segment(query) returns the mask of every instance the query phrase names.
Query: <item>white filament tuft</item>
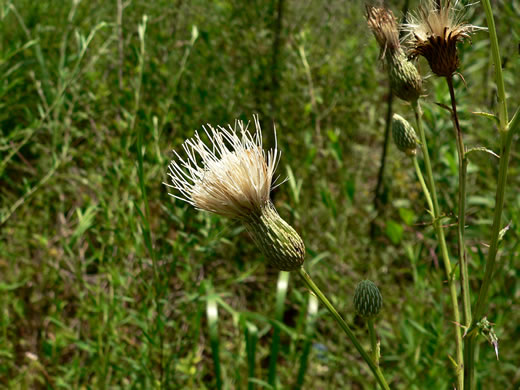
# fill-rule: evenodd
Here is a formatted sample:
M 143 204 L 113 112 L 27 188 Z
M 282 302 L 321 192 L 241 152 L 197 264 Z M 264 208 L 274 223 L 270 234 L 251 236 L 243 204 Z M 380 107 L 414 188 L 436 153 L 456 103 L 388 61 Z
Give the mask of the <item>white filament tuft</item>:
M 168 166 L 168 174 L 172 184 L 163 183 L 178 191 L 181 195 L 169 194 L 174 197 L 185 201 L 199 209 L 208 211 L 231 218 L 237 219 L 246 218 L 250 215 L 259 211 L 269 200 L 270 192 L 274 183 L 273 176 L 279 161 L 281 153 L 276 146 L 266 153 L 262 147 L 262 136 L 258 116 L 254 116 L 255 131 L 251 133 L 248 129 L 249 123 L 245 125 L 242 121 L 236 121 L 234 129 L 229 124 L 227 128 L 219 126 L 216 129 L 209 124 L 203 128 L 209 140 L 208 144 L 204 143 L 196 131 L 194 137 L 186 140 L 182 146 L 186 155 L 185 159 L 174 151 L 175 157 Z

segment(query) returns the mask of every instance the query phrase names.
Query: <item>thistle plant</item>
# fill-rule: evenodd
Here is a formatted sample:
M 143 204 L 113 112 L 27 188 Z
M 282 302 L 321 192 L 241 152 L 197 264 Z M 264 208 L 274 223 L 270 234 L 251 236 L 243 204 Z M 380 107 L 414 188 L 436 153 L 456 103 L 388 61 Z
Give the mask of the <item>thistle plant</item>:
M 498 358 L 498 339 L 492 325 L 484 315 L 489 287 L 494 276 L 498 271 L 495 266 L 501 227 L 501 222 L 510 152 L 513 136 L 520 125 L 520 114 L 518 109 L 510 122 L 508 118 L 506 98 L 498 43 L 490 1 L 482 0 L 491 40 L 491 52 L 495 67 L 495 73 L 498 90 L 498 114 L 485 114 L 496 119 L 500 136 L 500 160 L 491 240 L 487 256 L 486 266 L 476 305 L 472 308 L 464 230 L 465 226 L 465 212 L 468 153 L 477 149 L 466 149 L 463 140 L 463 134 L 459 120 L 453 78 L 458 72 L 461 64 L 457 45 L 470 39 L 473 33 L 484 29 L 465 22 L 465 10 L 458 1 L 442 0 L 438 1 L 426 0 L 417 10 L 408 15 L 408 23 L 400 27 L 407 33 L 405 41 L 410 58 L 425 57 L 434 75 L 445 78 L 449 92 L 451 104 L 449 110 L 453 121 L 456 147 L 459 161 L 458 169 L 457 228 L 458 254 L 463 313 L 465 319 L 461 324 L 458 319 L 458 299 L 448 251 L 442 227 L 439 221 L 441 217 L 425 133 L 422 122 L 422 113 L 418 99 L 411 101 L 419 134 L 427 182 L 423 178 L 415 153 L 416 140 L 413 129 L 405 119 L 399 116 L 394 116 L 392 127 L 394 139 L 397 148 L 413 159 L 417 175 L 433 218 L 433 222 L 446 270 L 450 292 L 450 298 L 453 310 L 456 336 L 457 389 L 473 390 L 475 386 L 474 362 L 476 336 L 480 334 L 493 344 Z M 460 328 L 464 329 L 464 344 L 462 346 Z
M 354 295 L 354 306 L 356 311 L 361 317 L 367 321 L 368 328 L 372 351 L 372 356 L 377 365 L 379 364 L 380 354 L 380 349 L 375 330 L 374 321 L 381 309 L 383 304 L 383 298 L 376 284 L 369 280 L 362 280 L 356 287 Z
M 174 150 L 175 158 L 168 167 L 171 184 L 163 183 L 176 192 L 169 195 L 193 205 L 200 210 L 208 211 L 243 223 L 257 245 L 271 266 L 284 271 L 293 271 L 298 270 L 305 284 L 326 307 L 356 348 L 368 365 L 382 389 L 390 389 L 375 359 L 368 354 L 350 328 L 329 300 L 317 286 L 303 267 L 305 255 L 305 247 L 303 241 L 296 231 L 280 217 L 270 199 L 270 192 L 276 181 L 274 175 L 281 154 L 276 145 L 266 153 L 263 148 L 260 124 L 257 116 L 254 117 L 255 131 L 251 132 L 243 122 L 237 121 L 238 129 L 230 126 L 226 128 L 219 126 L 215 128 L 209 125 L 203 129 L 209 140 L 209 145 L 204 142 L 197 132 L 193 138 L 184 141 L 183 148 L 187 157 L 183 158 Z
M 457 372 L 461 372 L 463 364 L 462 334 L 457 324 L 460 323 L 460 316 L 455 282 L 452 276 L 452 267 L 441 219 L 441 215 L 429 154 L 427 143 L 421 119 L 422 113 L 419 100 L 422 92 L 422 78 L 412 62 L 410 62 L 405 54 L 405 48 L 400 45 L 395 44 L 396 39 L 399 35 L 398 27 L 391 11 L 383 7 L 378 8 L 367 6 L 367 23 L 377 40 L 384 58 L 389 69 L 389 79 L 391 88 L 397 96 L 410 103 L 414 111 L 426 173 L 427 183 L 421 183 L 425 192 L 431 195 L 429 202 L 432 217 L 432 221 L 438 240 L 449 289 L 451 307 L 453 314 L 454 327 L 456 343 L 456 354 Z M 461 386 L 463 381 L 462 375 L 458 374 L 458 382 Z M 420 171 L 417 160 L 413 160 L 416 170 Z M 413 93 L 406 93 L 413 90 Z

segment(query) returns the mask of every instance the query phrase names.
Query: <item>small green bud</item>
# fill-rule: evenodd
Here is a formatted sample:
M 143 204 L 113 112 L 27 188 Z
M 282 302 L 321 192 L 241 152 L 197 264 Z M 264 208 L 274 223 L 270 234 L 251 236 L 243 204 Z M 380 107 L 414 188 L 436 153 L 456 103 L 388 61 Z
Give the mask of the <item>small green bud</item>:
M 303 265 L 305 256 L 305 246 L 299 234 L 287 223 L 280 217 L 273 204 L 270 201 L 262 207 L 258 215 L 252 215 L 248 218 L 244 220 L 246 227 L 259 248 L 265 256 L 270 264 L 280 270 L 287 271 L 293 271 L 298 269 Z
M 422 79 L 419 73 L 413 63 L 409 61 L 403 51 L 401 49 L 394 51 L 388 51 L 386 55 L 387 63 L 389 72 L 390 86 L 395 95 L 404 100 L 410 102 L 416 101 L 420 96 L 422 89 Z
M 357 286 L 355 290 L 354 299 L 354 306 L 357 313 L 364 318 L 369 318 L 377 316 L 381 309 L 383 300 L 380 292 L 378 288 L 372 281 L 368 280 L 362 280 Z
M 417 141 L 417 137 L 415 131 L 408 121 L 399 115 L 394 113 L 392 120 L 392 133 L 394 142 L 398 149 L 406 153 L 407 155 L 412 156 L 416 154 Z

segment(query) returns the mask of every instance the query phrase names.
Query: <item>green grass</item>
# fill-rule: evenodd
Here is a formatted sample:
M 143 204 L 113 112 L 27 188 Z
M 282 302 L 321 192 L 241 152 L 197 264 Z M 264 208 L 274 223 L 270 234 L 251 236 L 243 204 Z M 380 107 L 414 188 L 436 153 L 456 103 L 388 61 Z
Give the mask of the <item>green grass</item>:
M 447 288 L 425 202 L 411 162 L 390 145 L 382 210 L 377 216 L 372 204 L 383 137 L 387 92 L 386 73 L 378 61 L 378 48 L 365 23 L 362 2 L 283 2 L 282 25 L 277 34 L 278 2 L 206 1 L 0 1 L 0 8 L 0 387 L 9 389 L 116 388 L 212 389 L 221 388 L 371 389 L 376 385 L 365 364 L 322 307 L 316 307 L 299 277 L 292 274 L 283 300 L 277 288 L 278 272 L 267 266 L 242 225 L 198 211 L 169 196 L 163 184 L 171 151 L 206 123 L 225 124 L 259 113 L 267 146 L 273 144 L 273 122 L 283 154 L 278 173 L 289 180 L 271 194 L 281 215 L 303 236 L 313 276 L 368 349 L 370 345 L 364 322 L 354 314 L 352 301 L 355 284 L 367 277 L 378 284 L 385 302 L 376 326 L 381 342 L 381 366 L 393 389 L 450 389 L 454 379 L 450 358 L 455 352 Z M 489 315 L 500 340 L 500 362 L 488 342 L 481 341 L 476 367 L 481 389 L 517 389 L 520 385 L 519 305 L 520 283 L 517 251 L 520 233 L 518 148 L 513 147 L 503 221 L 512 223 L 503 240 L 498 260 L 505 268 L 491 286 Z M 495 112 L 496 95 L 487 32 L 478 32 L 462 49 L 462 72 L 467 86 L 458 78 L 455 83 L 465 143 L 498 151 L 499 139 L 493 122 L 472 111 Z M 493 210 L 497 159 L 482 151 L 469 154 L 466 234 L 473 299 L 482 279 Z M 450 103 L 445 83 L 430 76 L 423 112 L 445 224 L 455 223 L 457 158 L 450 117 L 435 102 Z M 518 86 L 520 10 L 514 2 L 494 3 L 511 113 L 520 101 Z M 484 12 L 477 3 L 469 14 L 473 24 L 485 25 Z M 456 253 L 457 228 L 451 225 L 446 231 L 450 253 Z M 394 110 L 413 122 L 409 106 L 394 99 Z M 216 308 L 219 317 L 208 317 L 208 307 Z M 420 62 L 421 74 L 428 74 L 427 63 Z M 393 10 L 401 9 L 400 1 L 392 1 Z M 377 234 L 370 238 L 372 220 Z

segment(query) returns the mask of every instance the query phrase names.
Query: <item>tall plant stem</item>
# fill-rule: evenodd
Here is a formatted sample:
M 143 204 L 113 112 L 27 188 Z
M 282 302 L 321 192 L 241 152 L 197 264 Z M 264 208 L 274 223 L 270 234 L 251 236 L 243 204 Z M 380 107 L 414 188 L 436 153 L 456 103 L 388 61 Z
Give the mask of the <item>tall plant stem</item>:
M 390 130 L 392 118 L 392 114 L 393 94 L 390 87 L 387 104 L 387 110 L 385 122 L 385 126 L 384 139 L 380 161 L 380 165 L 378 175 L 377 184 L 374 193 L 373 205 L 374 209 L 379 214 L 382 204 L 381 198 L 384 193 L 385 188 L 384 183 L 384 174 L 386 163 L 386 157 L 388 152 L 388 148 L 390 135 Z M 377 214 L 376 217 L 372 220 L 370 228 L 370 234 L 372 238 L 375 237 L 376 229 L 376 222 Z
M 379 355 L 377 342 L 377 338 L 375 330 L 374 322 L 375 321 L 371 318 L 367 320 L 367 322 L 368 330 L 371 344 L 372 352 L 372 356 L 374 361 L 377 366 L 379 365 Z
M 510 124 L 508 121 L 508 113 L 504 82 L 502 71 L 502 65 L 494 20 L 490 0 L 481 0 L 485 12 L 490 38 L 491 52 L 494 64 L 498 101 L 498 128 L 501 140 L 499 169 L 495 199 L 495 204 L 491 238 L 486 264 L 484 276 L 475 308 L 473 312 L 473 319 L 465 340 L 465 385 L 467 390 L 475 390 L 475 375 L 474 371 L 475 345 L 478 332 L 474 329 L 475 321 L 479 321 L 484 313 L 487 305 L 487 297 L 495 269 L 496 257 L 497 256 L 505 191 L 511 147 L 513 136 L 519 125 L 518 110 Z
M 302 266 L 299 272 L 304 281 L 307 286 L 325 306 L 352 342 L 358 351 L 369 366 L 377 381 L 382 389 L 388 390 L 390 389 L 379 367 L 365 350 L 351 330 L 350 328 L 328 299 L 313 281 L 309 274 L 308 274 Z
M 453 316 L 456 344 L 457 381 L 459 390 L 463 390 L 464 381 L 462 336 L 459 325 L 460 321 L 460 316 L 457 297 L 457 293 L 453 276 L 451 264 L 444 234 L 440 219 L 440 213 L 435 185 L 425 134 L 422 123 L 422 114 L 419 102 L 415 100 L 412 104 L 420 137 L 427 178 L 432 198 L 433 212 L 433 222 L 440 248 L 444 266 L 447 277 Z
M 415 155 L 411 157 L 415 168 L 418 179 L 420 183 L 427 202 L 428 203 L 429 211 L 433 217 L 434 210 L 432 201 L 430 193 L 426 184 L 424 180 L 424 178 L 416 156 Z
M 455 130 L 458 157 L 459 177 L 458 200 L 458 250 L 460 270 L 463 305 L 464 323 L 466 327 L 470 326 L 472 320 L 471 307 L 471 300 L 469 286 L 468 261 L 465 248 L 465 214 L 466 194 L 467 168 L 468 162 L 464 145 L 462 133 L 458 117 L 456 100 L 452 75 L 446 78 L 449 90 L 452 109 L 452 114 Z

